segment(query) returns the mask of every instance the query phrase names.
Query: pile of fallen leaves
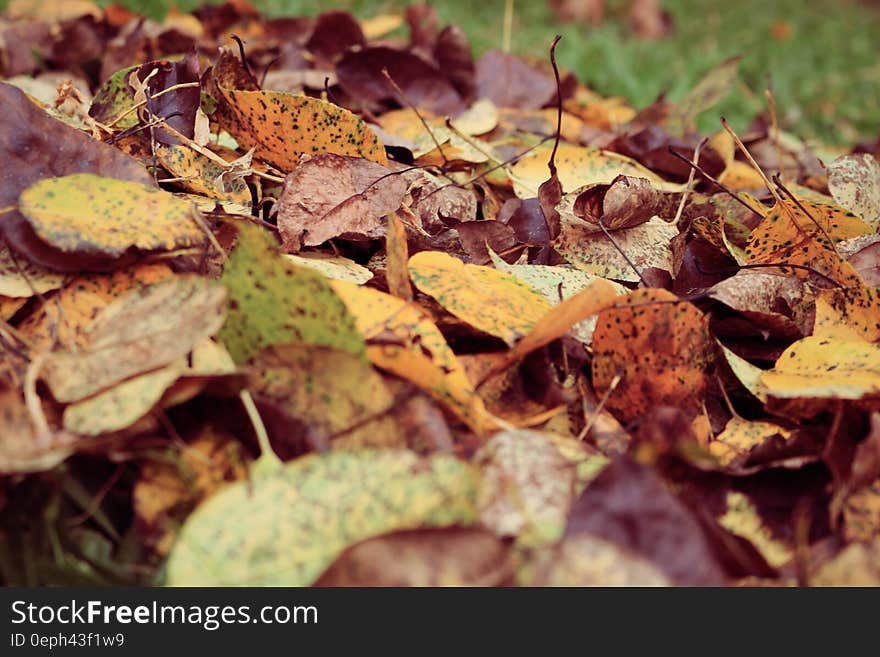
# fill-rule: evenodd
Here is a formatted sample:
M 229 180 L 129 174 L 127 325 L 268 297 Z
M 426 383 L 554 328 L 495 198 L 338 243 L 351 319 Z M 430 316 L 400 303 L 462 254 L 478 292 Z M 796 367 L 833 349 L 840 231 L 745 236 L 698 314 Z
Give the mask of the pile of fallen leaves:
M 693 122 L 727 92 L 736 78 L 737 59 L 721 62 L 682 100 L 636 111 L 618 98 L 601 98 L 555 65 L 492 50 L 474 61 L 466 36 L 423 6 L 360 23 L 345 12 L 267 21 L 242 0 L 169 16 L 162 24 L 86 1 L 14 0 L 0 20 L 0 144 L 5 160 L 0 171 L 0 576 L 8 584 L 125 583 L 272 585 L 479 584 L 561 585 L 880 584 L 880 213 L 880 167 L 867 151 L 822 160 L 800 140 L 779 130 L 773 110 L 739 137 L 726 125 L 702 139 Z

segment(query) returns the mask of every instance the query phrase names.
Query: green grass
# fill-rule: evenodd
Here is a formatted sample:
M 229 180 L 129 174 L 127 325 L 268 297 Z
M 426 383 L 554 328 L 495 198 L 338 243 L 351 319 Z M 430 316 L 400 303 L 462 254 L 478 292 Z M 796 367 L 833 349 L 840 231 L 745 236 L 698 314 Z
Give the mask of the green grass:
M 782 126 L 804 137 L 827 143 L 849 143 L 877 138 L 880 122 L 880 12 L 854 0 L 772 0 L 727 0 L 721 3 L 707 0 L 666 0 L 663 4 L 673 17 L 674 32 L 659 43 L 630 39 L 625 26 L 626 2 L 609 2 L 610 21 L 601 28 L 556 24 L 545 0 L 516 0 L 513 38 L 514 50 L 543 57 L 555 32 L 565 37 L 558 47 L 559 64 L 575 71 L 582 80 L 604 95 L 622 95 L 639 108 L 649 104 L 664 90 L 672 101 L 682 96 L 706 70 L 729 55 L 742 53 L 741 85 L 714 110 L 701 117 L 701 129 L 717 130 L 719 113 L 727 116 L 736 128 L 742 130 L 756 113 L 767 107 L 763 91 L 770 75 Z M 505 0 L 449 0 L 434 3 L 442 20 L 459 24 L 468 33 L 477 53 L 500 46 Z M 317 0 L 251 0 L 269 16 L 315 14 L 331 4 Z M 408 3 L 397 0 L 349 0 L 332 4 L 363 16 L 396 11 Z M 161 17 L 173 0 L 126 0 L 128 6 Z M 771 37 L 771 25 L 784 20 L 791 28 L 791 38 L 783 41 Z M 179 0 L 175 3 L 185 11 L 202 3 L 192 0 Z

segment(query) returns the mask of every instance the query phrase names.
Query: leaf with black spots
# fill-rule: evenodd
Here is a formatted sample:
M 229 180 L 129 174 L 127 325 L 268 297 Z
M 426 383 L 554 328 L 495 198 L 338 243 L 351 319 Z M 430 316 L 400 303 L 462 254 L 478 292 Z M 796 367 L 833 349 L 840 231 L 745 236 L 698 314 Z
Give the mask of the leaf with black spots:
M 244 224 L 239 229 L 238 242 L 225 265 L 221 282 L 229 289 L 229 310 L 227 319 L 219 336 L 236 363 L 244 363 L 264 348 L 279 343 L 300 343 L 337 348 L 359 356 L 364 354 L 364 341 L 356 330 L 353 319 L 324 276 L 316 271 L 287 262 L 278 251 L 271 236 L 256 226 Z

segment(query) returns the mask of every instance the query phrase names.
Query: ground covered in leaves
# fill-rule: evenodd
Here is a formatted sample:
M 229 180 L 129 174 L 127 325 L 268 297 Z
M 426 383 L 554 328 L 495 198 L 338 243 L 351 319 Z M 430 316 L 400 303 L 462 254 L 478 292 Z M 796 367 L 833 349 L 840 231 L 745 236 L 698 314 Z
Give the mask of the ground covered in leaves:
M 330 585 L 813 585 L 880 584 L 880 167 L 870 149 L 829 157 L 779 129 L 772 98 L 765 115 L 738 136 L 722 118 L 715 133 L 700 135 L 693 126 L 737 83 L 738 58 L 720 61 L 680 100 L 639 108 L 596 94 L 555 63 L 556 40 L 540 62 L 490 50 L 474 61 L 466 35 L 422 7 L 360 23 L 346 12 L 267 20 L 241 0 L 171 15 L 161 23 L 83 1 L 15 0 L 0 20 L 0 148 L 7 159 L 0 173 L 0 576 L 6 584 Z M 386 37 L 404 21 L 408 38 Z

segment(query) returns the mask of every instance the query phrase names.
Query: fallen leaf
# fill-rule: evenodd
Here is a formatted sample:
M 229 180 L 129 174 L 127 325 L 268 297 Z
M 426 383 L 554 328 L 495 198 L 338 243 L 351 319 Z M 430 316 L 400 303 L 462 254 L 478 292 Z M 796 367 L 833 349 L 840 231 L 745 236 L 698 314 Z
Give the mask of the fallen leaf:
M 19 210 L 26 218 L 37 237 L 63 253 L 118 258 L 131 249 L 146 251 L 164 251 L 202 245 L 206 240 L 205 233 L 196 220 L 191 204 L 176 198 L 169 193 L 144 184 L 82 173 L 58 178 L 49 178 L 38 182 L 22 192 L 19 198 Z
M 475 520 L 476 478 L 474 468 L 445 454 L 422 459 L 409 452 L 393 450 L 363 450 L 351 452 L 333 452 L 302 457 L 267 475 L 228 486 L 198 507 L 187 519 L 169 556 L 166 583 L 171 586 L 204 585 L 267 585 L 310 586 L 345 548 L 372 537 L 398 530 L 474 524 Z M 227 523 L 230 516 L 238 519 L 234 524 Z
M 413 53 L 382 46 L 375 46 L 348 52 L 337 65 L 336 69 L 340 85 L 355 98 L 373 103 L 395 99 L 402 106 L 410 102 L 420 108 L 439 115 L 454 115 L 460 113 L 468 104 L 441 69 Z M 387 70 L 391 78 L 403 92 L 405 98 L 400 98 L 394 87 L 384 76 L 383 70 Z
M 329 239 L 340 237 L 344 239 L 365 240 L 380 238 L 385 235 L 385 216 L 399 209 L 413 179 L 413 175 L 394 171 L 379 164 L 362 159 L 324 153 L 306 160 L 287 176 L 275 209 L 285 251 L 296 252 L 304 245 L 311 246 L 321 244 Z
M 809 336 L 794 343 L 783 352 L 772 369 L 762 373 L 760 381 L 770 396 L 782 399 L 860 399 L 877 397 L 880 392 L 880 347 L 862 340 L 843 340 Z
M 635 421 L 656 405 L 672 405 L 694 415 L 699 408 L 702 393 L 706 385 L 706 370 L 711 352 L 707 318 L 689 302 L 679 301 L 676 296 L 664 290 L 647 289 L 635 291 L 615 307 L 606 309 L 600 313 L 593 340 L 594 356 L 592 366 L 593 384 L 598 394 L 607 396 L 606 407 L 625 421 Z
M 347 258 L 340 256 L 333 256 L 318 252 L 310 252 L 297 254 L 282 254 L 283 259 L 299 267 L 305 267 L 319 272 L 331 279 L 348 281 L 358 284 L 363 284 L 373 278 L 373 273 L 368 269 Z
M 323 275 L 311 269 L 297 266 L 285 260 L 277 250 L 273 239 L 259 227 L 243 224 L 239 229 L 238 242 L 225 265 L 221 282 L 229 289 L 229 313 L 219 336 L 236 363 L 243 363 L 263 348 L 276 344 L 297 342 L 341 349 L 356 355 L 364 354 L 364 343 L 354 326 L 354 321 Z
M 77 444 L 76 436 L 65 432 L 53 432 L 48 435 L 41 435 L 32 422 L 32 418 L 20 393 L 16 390 L 5 388 L 0 391 L 0 413 L 4 429 L 0 437 L 0 473 L 7 475 L 47 471 L 61 463 L 76 450 Z
M 622 175 L 647 179 L 657 189 L 663 191 L 677 191 L 681 186 L 667 182 L 634 160 L 614 152 L 560 143 L 555 159 L 559 178 L 563 191 L 573 191 L 591 184 L 611 184 L 617 176 Z M 518 159 L 509 169 L 516 195 L 521 198 L 536 197 L 539 185 L 547 179 L 547 164 L 552 146 L 545 144 Z
M 506 544 L 485 529 L 448 527 L 435 529 L 404 530 L 369 539 L 346 550 L 314 584 L 319 587 L 340 586 L 432 586 L 501 586 L 513 577 Z
M 292 418 L 303 423 L 317 438 L 333 448 L 378 447 L 404 447 L 403 438 L 395 421 L 395 398 L 379 375 L 366 360 L 348 352 L 305 344 L 274 345 L 258 353 L 248 363 L 248 387 L 257 398 L 270 401 Z
M 11 85 L 0 83 L 0 106 L 5 117 L 0 130 L 0 150 L 9 155 L 0 174 L 0 206 L 10 208 L 18 202 L 21 193 L 42 179 L 79 173 L 91 173 L 149 185 L 153 184 L 150 176 L 138 162 L 109 145 L 101 143 L 49 116 L 28 99 L 25 94 Z M 55 269 L 79 271 L 83 266 L 106 265 L 103 259 L 92 261 L 83 257 L 68 257 L 45 244 L 34 232 L 24 217 L 13 208 L 4 217 L 1 228 L 8 244 L 34 262 Z
M 538 552 L 520 568 L 518 583 L 525 586 L 562 587 L 666 587 L 674 585 L 669 577 L 649 561 L 636 553 L 617 544 L 589 534 L 577 534 L 564 539 L 551 550 Z
M 487 412 L 482 400 L 475 391 L 463 367 L 441 333 L 425 314 L 403 300 L 370 288 L 361 287 L 337 280 L 332 286 L 355 319 L 358 331 L 368 343 L 367 356 L 374 365 L 413 383 L 437 399 L 479 433 L 494 425 L 494 420 Z
M 510 345 L 529 332 L 550 307 L 543 296 L 514 277 L 480 265 L 467 265 L 446 253 L 425 251 L 410 257 L 409 272 L 413 282 L 419 290 L 434 297 L 440 305 L 456 316 L 482 331 L 501 338 Z
M 556 94 L 556 86 L 553 78 L 538 71 L 516 56 L 495 50 L 490 50 L 481 56 L 476 65 L 476 92 L 478 97 L 490 99 L 497 107 L 513 107 L 521 109 L 538 109 L 551 101 Z
M 697 521 L 678 498 L 671 493 L 654 471 L 627 460 L 618 459 L 611 462 L 584 491 L 574 505 L 565 532 L 564 541 L 577 536 L 587 535 L 597 537 L 648 560 L 677 586 L 719 586 L 725 582 L 722 572 Z
M 284 171 L 292 171 L 298 163 L 300 155 L 327 152 L 339 155 L 361 157 L 384 165 L 387 160 L 383 147 L 375 135 L 360 118 L 343 108 L 326 101 L 305 96 L 294 96 L 280 92 L 245 90 L 224 86 L 227 70 L 218 70 L 227 60 L 221 59 L 215 66 L 215 77 L 226 112 L 218 116 L 223 126 L 245 148 L 255 148 L 255 155 Z
M 596 233 L 592 227 L 586 227 L 584 222 L 575 222 L 568 219 L 563 214 L 561 234 L 553 241 L 554 248 L 571 264 L 581 270 L 601 277 L 632 282 L 640 281 L 639 274 L 650 267 L 670 272 L 674 269 L 670 243 L 678 234 L 678 229 L 673 225 L 657 217 L 641 225 L 616 231 L 612 234 L 616 247 L 603 232 Z M 634 270 L 622 255 L 622 250 L 639 271 Z
M 78 352 L 54 352 L 47 360 L 43 375 L 57 401 L 69 402 L 81 400 L 128 378 L 165 365 L 190 351 L 200 341 L 215 334 L 222 326 L 226 313 L 226 290 L 218 283 L 195 276 L 182 275 L 128 293 L 101 310 L 85 331 L 83 348 Z
M 853 543 L 842 550 L 834 559 L 824 564 L 814 575 L 810 581 L 810 585 L 818 587 L 880 587 L 880 569 L 876 566 L 880 560 L 880 540 L 875 540 L 869 544 Z
M 246 474 L 241 446 L 229 436 L 209 426 L 202 430 L 191 443 L 182 446 L 171 462 L 159 461 L 147 461 L 141 466 L 138 479 L 133 489 L 132 502 L 140 535 L 144 536 L 147 544 L 160 555 L 168 555 L 182 521 L 198 504 L 226 483 L 244 478 Z
M 737 55 L 726 59 L 716 65 L 708 71 L 704 75 L 690 91 L 676 104 L 670 119 L 679 123 L 682 133 L 690 127 L 698 116 L 712 107 L 726 96 L 730 91 L 738 76 L 738 67 L 743 55 Z
M 861 153 L 851 155 L 841 156 L 828 165 L 828 187 L 835 201 L 870 225 L 875 231 L 880 229 L 880 166 L 870 153 Z
M 774 536 L 771 529 L 764 523 L 757 509 L 747 496 L 739 492 L 728 492 L 726 499 L 726 511 L 719 519 L 719 524 L 730 532 L 745 539 L 754 546 L 771 567 L 777 568 L 789 562 L 793 558 L 794 548 L 790 543 L 782 538 Z
M 20 297 L 27 298 L 59 288 L 64 284 L 65 276 L 41 266 L 33 264 L 22 256 L 17 256 L 4 244 L 0 244 L 0 294 L 9 297 Z
M 94 436 L 124 429 L 132 425 L 150 411 L 186 369 L 186 360 L 182 358 L 159 369 L 132 377 L 106 390 L 67 406 L 64 411 L 62 424 L 66 430 L 83 435 Z
M 552 442 L 539 432 L 520 429 L 495 434 L 475 456 L 475 462 L 482 472 L 477 503 L 482 524 L 500 536 L 513 536 L 528 544 L 546 545 L 557 541 L 562 535 L 570 508 L 575 498 L 576 471 L 575 464 L 564 457 Z

